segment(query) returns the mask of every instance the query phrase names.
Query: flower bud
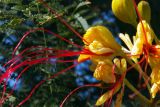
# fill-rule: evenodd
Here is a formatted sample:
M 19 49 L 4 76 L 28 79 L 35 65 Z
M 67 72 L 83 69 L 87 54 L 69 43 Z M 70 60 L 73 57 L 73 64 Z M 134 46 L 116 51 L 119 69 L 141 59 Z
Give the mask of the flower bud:
M 141 15 L 142 19 L 148 21 L 146 22 L 150 23 L 151 17 L 151 9 L 148 2 L 146 1 L 140 1 L 138 4 L 138 10 Z
M 121 59 L 115 58 L 113 61 L 116 66 L 120 71 L 119 73 L 121 73 L 121 74 L 125 72 L 127 69 L 127 63 L 125 59 L 123 58 Z
M 112 0 L 112 10 L 116 17 L 123 22 L 130 24 L 134 26 L 138 25 L 137 24 L 136 17 L 137 17 L 133 2 L 131 1 L 133 0 Z

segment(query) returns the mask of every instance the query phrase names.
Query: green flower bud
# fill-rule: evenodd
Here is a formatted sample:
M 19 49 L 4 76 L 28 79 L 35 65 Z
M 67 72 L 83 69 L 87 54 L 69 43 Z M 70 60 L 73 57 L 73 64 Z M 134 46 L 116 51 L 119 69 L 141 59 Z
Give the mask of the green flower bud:
M 112 0 L 112 10 L 114 14 L 117 18 L 123 22 L 130 24 L 136 27 L 137 23 L 136 19 L 137 17 L 133 2 L 131 1 L 133 0 Z
M 148 21 L 146 22 L 150 23 L 151 15 L 151 9 L 148 2 L 146 1 L 140 1 L 138 4 L 138 10 L 141 15 L 142 19 Z

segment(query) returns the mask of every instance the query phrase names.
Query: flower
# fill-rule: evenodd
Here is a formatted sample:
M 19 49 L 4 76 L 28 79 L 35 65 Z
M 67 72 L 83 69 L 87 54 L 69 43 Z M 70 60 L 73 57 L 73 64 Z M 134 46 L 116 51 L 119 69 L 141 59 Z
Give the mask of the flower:
M 121 85 L 121 82 L 116 83 L 116 78 L 115 73 L 119 73 L 118 72 L 121 74 L 125 72 L 127 68 L 125 59 L 121 59 L 120 61 L 120 65 L 116 67 L 121 67 L 118 69 L 120 70 L 116 72 L 114 68 L 114 64 L 115 65 L 112 61 L 116 56 L 123 56 L 122 53 L 123 52 L 120 45 L 118 44 L 114 38 L 111 33 L 106 27 L 102 26 L 96 26 L 88 29 L 86 33 L 84 34 L 83 39 L 84 45 L 85 43 L 84 49 L 84 53 L 81 54 L 78 59 L 79 62 L 83 60 L 84 59 L 88 58 L 90 59 L 92 63 L 90 67 L 93 72 L 94 70 L 93 76 L 98 80 L 106 84 L 110 83 L 111 84 L 117 84 L 113 89 L 108 91 L 101 96 L 97 101 L 96 105 L 101 105 L 107 100 L 112 97 L 112 95 L 116 93 L 119 89 Z M 87 50 L 94 54 L 85 54 L 86 49 Z
M 160 49 L 159 51 L 160 47 L 158 44 L 154 45 L 153 44 L 153 40 L 157 41 L 156 40 L 157 38 L 149 24 L 144 20 L 142 20 L 137 26 L 137 31 L 136 36 L 133 37 L 133 45 L 132 43 L 128 35 L 129 34 L 120 34 L 119 36 L 124 42 L 126 44 L 130 51 L 131 55 L 134 55 L 139 57 L 143 53 L 148 56 L 147 57 L 146 61 L 147 60 L 152 70 L 151 77 L 150 75 L 151 79 L 152 86 L 150 90 L 150 91 L 152 98 L 155 98 L 156 94 L 160 89 L 160 66 L 159 68 L 160 60 L 158 57 L 159 57 Z M 136 60 L 135 57 L 132 56 L 132 60 L 134 60 L 134 62 L 137 62 L 137 58 Z
M 91 68 L 94 72 L 94 77 L 98 80 L 100 80 L 106 83 L 114 83 L 116 79 L 112 71 L 113 64 L 112 61 L 112 57 L 116 55 L 114 55 L 111 57 L 108 55 L 105 56 L 105 54 L 109 53 L 113 53 L 118 54 L 122 51 L 121 48 L 121 47 L 115 40 L 111 33 L 106 27 L 102 26 L 96 26 L 88 29 L 86 33 L 85 33 L 83 37 L 85 46 L 83 46 L 91 52 L 95 54 L 94 55 L 90 55 L 82 54 L 80 55 L 78 61 L 80 61 L 86 58 L 90 58 L 92 62 Z
M 97 55 L 105 54 L 110 53 L 121 53 L 121 47 L 116 41 L 109 30 L 106 27 L 102 26 L 94 26 L 96 27 L 92 27 L 88 29 L 86 33 L 85 33 L 83 37 L 85 46 L 84 47 L 84 48 Z M 93 57 L 93 55 L 91 55 L 81 54 L 78 59 L 79 62 L 84 59 Z
M 141 22 L 140 21 L 138 25 L 137 26 L 137 31 L 136 36 L 133 36 L 133 44 L 131 41 L 128 34 L 125 34 L 125 35 L 121 33 L 120 32 L 119 36 L 121 39 L 127 46 L 128 47 L 131 54 L 132 55 L 138 56 L 142 54 L 143 52 L 144 46 L 150 45 L 151 46 L 154 39 L 155 35 L 152 29 L 148 23 L 144 20 Z

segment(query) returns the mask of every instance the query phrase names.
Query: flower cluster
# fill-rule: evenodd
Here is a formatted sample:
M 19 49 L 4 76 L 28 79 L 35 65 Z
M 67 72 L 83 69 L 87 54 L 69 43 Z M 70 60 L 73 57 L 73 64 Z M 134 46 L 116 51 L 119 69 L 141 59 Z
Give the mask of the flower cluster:
M 90 55 L 82 53 L 79 57 L 78 61 L 84 60 L 85 58 L 89 58 L 93 64 L 89 67 L 94 73 L 92 75 L 104 85 L 100 86 L 104 88 L 106 84 L 112 84 L 109 90 L 106 87 L 106 92 L 98 99 L 96 104 L 97 106 L 101 105 L 107 101 L 107 100 L 111 99 L 114 94 L 119 92 L 117 99 L 117 106 L 119 107 L 122 100 L 123 93 L 124 89 L 124 84 L 130 88 L 133 91 L 137 93 L 138 90 L 132 86 L 126 78 L 126 74 L 131 68 L 135 68 L 143 78 L 142 78 L 145 82 L 145 88 L 147 85 L 151 98 L 155 98 L 157 93 L 160 89 L 160 66 L 159 68 L 160 62 L 159 56 L 160 48 L 159 41 L 156 36 L 150 25 L 151 14 L 151 10 L 148 1 L 140 1 L 137 6 L 134 0 L 112 0 L 112 9 L 115 16 L 121 21 L 132 25 L 137 31 L 133 37 L 133 40 L 131 40 L 129 35 L 121 33 L 119 35 L 120 39 L 125 43 L 127 47 L 122 46 L 116 42 L 110 31 L 106 27 L 102 26 L 98 26 L 90 27 L 84 35 L 83 40 L 85 45 L 83 49 L 91 51 L 90 52 L 94 53 Z M 142 99 L 151 104 L 152 100 L 147 99 L 145 96 L 138 92 L 138 94 Z M 145 63 L 145 69 L 140 66 L 142 62 Z M 148 75 L 147 72 L 150 72 L 149 67 L 151 70 L 151 74 Z M 137 22 L 137 16 L 139 20 Z

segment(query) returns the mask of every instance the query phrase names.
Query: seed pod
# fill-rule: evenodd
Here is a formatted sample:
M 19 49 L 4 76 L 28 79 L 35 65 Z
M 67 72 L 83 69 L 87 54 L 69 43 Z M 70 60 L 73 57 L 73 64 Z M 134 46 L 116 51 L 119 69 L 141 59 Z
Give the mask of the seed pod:
M 150 23 L 151 17 L 151 9 L 149 3 L 146 1 L 140 1 L 138 4 L 138 10 L 141 15 L 142 19 L 148 21 L 146 22 Z
M 136 17 L 137 17 L 136 14 L 134 6 L 132 0 L 112 0 L 112 10 L 114 14 L 117 18 L 123 22 L 133 25 L 135 28 L 137 24 Z

